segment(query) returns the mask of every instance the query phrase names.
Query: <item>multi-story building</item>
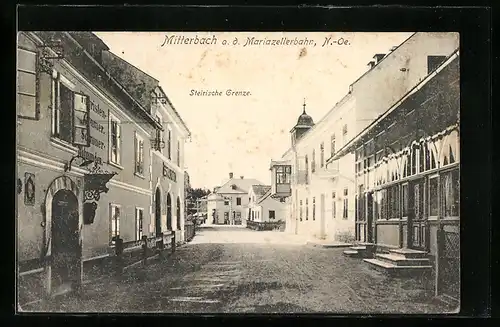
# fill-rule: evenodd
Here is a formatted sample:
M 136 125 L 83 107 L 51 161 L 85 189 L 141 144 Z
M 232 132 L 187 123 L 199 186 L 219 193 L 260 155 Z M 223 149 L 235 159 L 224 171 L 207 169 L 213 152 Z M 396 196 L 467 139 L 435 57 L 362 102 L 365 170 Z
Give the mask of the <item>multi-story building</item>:
M 244 176 L 240 176 L 240 178 L 234 178 L 233 173 L 229 173 L 229 179 L 222 186 L 215 188 L 213 193 L 208 196 L 207 201 L 207 206 L 208 220 L 212 219 L 212 222 L 216 224 L 232 224 L 241 225 L 247 216 L 249 200 L 248 195 L 250 188 L 254 185 L 262 185 L 262 183 L 255 179 L 244 178 Z
M 280 167 L 290 167 L 292 175 L 289 192 L 280 192 L 276 187 L 273 192 L 274 196 L 286 197 L 290 212 L 286 229 L 290 232 L 335 240 L 344 240 L 357 238 L 354 227 L 357 189 L 355 183 L 355 175 L 362 167 L 355 165 L 355 154 L 349 153 L 330 161 L 337 150 L 351 140 L 407 92 L 427 76 L 429 69 L 433 69 L 458 47 L 458 33 L 415 33 L 400 45 L 391 48 L 388 54 L 376 54 L 368 65 L 370 69 L 351 85 L 347 94 L 315 125 L 313 119 L 304 111 L 300 116 L 296 125 L 291 131 L 292 144 L 280 159 L 286 163 L 278 163 L 274 171 Z
M 390 249 L 392 254 L 377 254 L 374 258 L 364 259 L 374 265 L 388 269 L 395 266 L 422 271 L 434 267 L 437 273 L 436 294 L 444 293 L 459 300 L 459 275 L 460 185 L 459 173 L 460 151 L 459 125 L 460 89 L 459 48 L 436 67 L 429 67 L 429 74 L 419 83 L 353 139 L 340 149 L 330 160 L 335 160 L 349 153 L 355 153 L 357 170 L 355 181 L 357 192 L 356 239 L 361 242 L 374 243 L 377 251 Z M 430 265 L 427 260 L 428 255 L 435 265 Z M 411 255 L 409 259 L 400 256 Z M 418 267 L 413 267 L 418 259 Z
M 93 33 L 47 32 L 24 32 L 18 34 L 17 156 L 18 192 L 17 205 L 17 253 L 20 287 L 29 288 L 30 293 L 39 288 L 49 295 L 78 284 L 82 281 L 84 263 L 108 257 L 114 252 L 115 240 L 119 237 L 125 242 L 140 240 L 143 235 L 152 236 L 146 226 L 154 225 L 150 215 L 153 193 L 151 172 L 157 167 L 151 154 L 158 131 L 165 128 L 154 116 L 155 112 L 142 100 L 141 93 L 123 85 L 119 74 L 110 73 L 107 57 L 113 56 L 106 45 Z M 123 68 L 130 71 L 132 66 L 127 63 Z

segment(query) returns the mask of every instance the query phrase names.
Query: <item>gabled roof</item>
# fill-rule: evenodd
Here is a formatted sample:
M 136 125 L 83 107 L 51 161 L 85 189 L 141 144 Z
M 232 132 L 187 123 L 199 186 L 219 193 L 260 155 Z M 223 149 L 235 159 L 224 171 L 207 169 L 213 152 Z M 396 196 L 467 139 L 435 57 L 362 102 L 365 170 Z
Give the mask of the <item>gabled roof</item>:
M 261 197 L 268 192 L 271 188 L 271 186 L 265 185 L 252 185 L 252 189 L 254 194 L 259 198 Z
M 255 179 L 249 179 L 233 178 L 229 180 L 217 190 L 218 195 L 219 194 L 239 194 L 243 193 L 248 194 L 249 191 L 253 184 L 254 185 L 260 185 L 264 184 Z

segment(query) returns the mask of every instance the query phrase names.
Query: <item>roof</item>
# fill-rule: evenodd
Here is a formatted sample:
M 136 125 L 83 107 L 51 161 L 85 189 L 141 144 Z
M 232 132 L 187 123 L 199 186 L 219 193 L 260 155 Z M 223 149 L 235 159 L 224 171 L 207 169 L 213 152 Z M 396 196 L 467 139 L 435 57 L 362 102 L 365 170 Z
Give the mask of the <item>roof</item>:
M 271 186 L 265 185 L 252 185 L 252 187 L 251 187 L 254 193 L 258 198 L 262 196 L 271 189 Z
M 403 103 L 409 99 L 428 83 L 446 67 L 452 62 L 459 56 L 459 51 L 457 48 L 443 63 L 432 72 L 426 76 L 423 80 L 410 90 L 398 101 L 382 114 L 350 141 L 340 149 L 336 153 L 333 157 L 327 159 L 327 164 L 334 160 L 336 160 L 345 154 L 350 152 L 363 141 L 370 131 L 384 120 L 393 112 L 399 108 Z
M 233 178 L 229 180 L 217 190 L 218 195 L 219 194 L 239 194 L 243 193 L 247 194 L 252 186 L 253 185 L 263 185 L 263 183 L 255 179 L 249 179 Z M 232 187 L 232 185 L 235 185 L 235 188 Z

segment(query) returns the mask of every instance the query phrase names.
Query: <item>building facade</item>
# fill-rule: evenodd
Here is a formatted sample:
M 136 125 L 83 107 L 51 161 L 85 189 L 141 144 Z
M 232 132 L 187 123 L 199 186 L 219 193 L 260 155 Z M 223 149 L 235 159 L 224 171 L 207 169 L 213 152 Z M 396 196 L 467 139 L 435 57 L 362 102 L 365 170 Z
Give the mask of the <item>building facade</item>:
M 350 85 L 349 91 L 317 124 L 304 112 L 299 118 L 297 124 L 291 131 L 292 145 L 281 158 L 291 166 L 292 175 L 290 193 L 286 195 L 290 214 L 287 221 L 287 232 L 334 240 L 354 240 L 356 197 L 355 175 L 358 170 L 354 153 L 347 153 L 343 156 L 335 156 L 335 160 L 331 160 L 337 150 L 349 142 L 365 128 L 405 94 L 427 76 L 429 69 L 433 69 L 455 50 L 459 44 L 458 34 L 450 33 L 415 33 L 400 45 L 391 48 L 388 54 L 376 54 L 370 62 L 368 71 Z
M 143 235 L 151 236 L 146 227 L 154 224 L 150 215 L 152 200 L 151 173 L 153 167 L 151 139 L 163 128 L 140 98 L 121 84 L 117 75 L 111 75 L 103 58 L 110 50 L 94 33 L 44 32 L 24 32 L 18 34 L 17 101 L 17 255 L 20 287 L 41 288 L 47 296 L 81 283 L 85 263 L 113 255 L 116 237 L 120 237 L 125 242 L 140 240 Z
M 248 195 L 252 185 L 263 185 L 258 180 L 245 178 L 241 176 L 238 178 L 234 178 L 233 173 L 229 173 L 229 178 L 222 186 L 215 188 L 213 193 L 208 196 L 207 213 L 212 217 L 212 221 L 215 221 L 215 224 L 220 224 L 243 225 L 248 213 L 249 200 Z
M 374 243 L 378 248 L 401 248 L 424 252 L 430 256 L 437 271 L 436 293 L 443 293 L 459 300 L 459 285 L 460 177 L 460 138 L 459 123 L 460 101 L 460 78 L 459 55 L 458 49 L 441 64 L 435 68 L 414 88 L 338 152 L 333 158 L 342 156 L 349 152 L 355 153 L 356 165 L 361 167 L 356 174 L 356 241 Z M 372 263 L 378 263 L 376 258 Z

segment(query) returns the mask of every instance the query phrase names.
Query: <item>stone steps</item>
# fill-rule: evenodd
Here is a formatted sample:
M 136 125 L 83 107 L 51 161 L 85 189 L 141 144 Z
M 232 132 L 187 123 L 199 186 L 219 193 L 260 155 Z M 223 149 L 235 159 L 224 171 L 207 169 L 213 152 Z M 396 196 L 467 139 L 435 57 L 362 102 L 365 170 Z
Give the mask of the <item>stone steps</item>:
M 429 273 L 432 271 L 433 267 L 426 252 L 422 251 L 404 248 L 397 249 L 390 249 L 388 253 L 377 253 L 373 259 L 364 259 L 364 261 L 370 264 L 374 268 L 380 271 L 382 271 L 391 275 L 408 276 L 416 276 Z
M 351 257 L 364 258 L 371 257 L 372 255 L 372 248 L 373 244 L 365 243 L 359 243 L 352 246 L 347 250 L 343 252 L 345 256 Z

